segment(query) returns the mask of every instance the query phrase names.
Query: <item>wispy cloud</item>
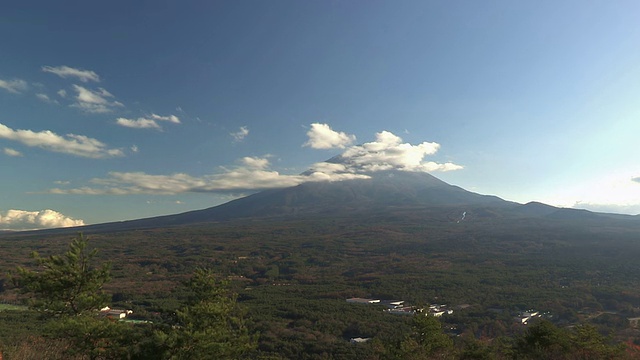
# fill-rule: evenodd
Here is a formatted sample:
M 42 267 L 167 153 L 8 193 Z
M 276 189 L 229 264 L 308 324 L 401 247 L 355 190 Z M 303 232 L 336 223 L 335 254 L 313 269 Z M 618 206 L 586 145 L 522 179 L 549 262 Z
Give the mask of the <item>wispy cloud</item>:
M 118 149 L 110 149 L 103 143 L 98 140 L 81 135 L 69 134 L 62 136 L 56 134 L 48 130 L 37 132 L 29 130 L 14 130 L 0 123 L 0 138 L 16 141 L 28 146 L 42 148 L 50 151 L 83 157 L 94 158 L 102 158 L 124 156 L 122 150 Z
M 159 124 L 155 121 L 150 119 L 142 118 L 134 119 L 120 118 L 116 118 L 116 124 L 124 127 L 142 129 L 156 129 L 160 130 L 161 128 Z
M 365 175 L 353 174 L 340 174 L 322 173 L 318 171 L 305 175 L 286 175 L 269 169 L 269 160 L 265 158 L 253 157 L 245 157 L 240 160 L 240 165 L 230 169 L 221 168 L 221 173 L 196 177 L 182 173 L 167 175 L 156 175 L 139 172 L 110 172 L 108 178 L 91 180 L 93 187 L 85 187 L 70 189 L 57 188 L 49 190 L 49 193 L 59 194 L 112 195 L 139 194 L 146 194 L 169 195 L 190 192 L 214 192 L 223 193 L 253 191 L 294 186 L 309 181 L 329 181 L 362 178 L 369 178 Z
M 72 85 L 77 94 L 75 98 L 76 102 L 70 106 L 83 110 L 82 111 L 93 113 L 107 113 L 124 106 L 123 104 L 114 100 L 109 100 L 115 97 L 103 88 L 99 88 L 96 90 L 91 90 L 78 85 Z
M 3 151 L 5 155 L 13 157 L 20 157 L 24 155 L 20 152 L 14 149 L 8 148 L 4 148 L 4 150 Z
M 155 114 L 151 114 L 150 118 L 157 121 L 163 121 L 172 123 L 176 124 L 180 124 L 181 123 L 180 119 L 176 116 L 174 115 L 162 116 Z
M 161 116 L 156 114 L 152 114 L 147 117 L 142 117 L 135 119 L 120 118 L 116 119 L 116 124 L 125 127 L 141 129 L 153 129 L 162 130 L 162 128 L 157 121 L 169 122 L 175 124 L 180 124 L 181 122 L 177 116 L 173 115 L 165 116 Z
M 0 229 L 5 230 L 25 230 L 53 228 L 80 226 L 86 225 L 82 219 L 74 219 L 64 215 L 56 211 L 47 209 L 47 210 L 36 211 L 14 210 L 8 210 L 5 214 L 0 213 Z
M 339 132 L 332 130 L 328 124 L 312 123 L 309 131 L 307 132 L 308 140 L 303 146 L 310 147 L 316 149 L 329 149 L 340 148 L 342 149 L 352 144 L 356 139 L 355 135 L 349 135 L 343 132 Z
M 8 80 L 4 80 L 0 79 L 0 88 L 1 88 L 9 92 L 16 94 L 24 92 L 28 89 L 28 85 L 26 81 L 19 79 Z
M 234 138 L 234 142 L 239 142 L 243 141 L 248 134 L 249 134 L 249 130 L 247 126 L 241 126 L 237 132 L 233 132 L 229 134 Z
M 40 100 L 47 103 L 58 104 L 58 101 L 50 98 L 49 96 L 43 93 L 37 93 L 35 96 Z
M 47 66 L 43 66 L 42 69 L 43 72 L 51 73 L 63 78 L 76 78 L 83 82 L 87 82 L 91 81 L 96 82 L 100 82 L 100 78 L 97 73 L 93 71 L 74 68 L 67 66 L 59 66 L 55 67 Z

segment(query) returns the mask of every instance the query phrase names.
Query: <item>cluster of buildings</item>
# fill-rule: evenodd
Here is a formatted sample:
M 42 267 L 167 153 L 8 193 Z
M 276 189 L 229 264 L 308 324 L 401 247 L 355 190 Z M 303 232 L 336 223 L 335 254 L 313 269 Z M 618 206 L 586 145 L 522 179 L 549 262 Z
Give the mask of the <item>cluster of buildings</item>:
M 530 320 L 536 318 L 538 318 L 542 316 L 539 311 L 531 310 L 530 310 L 523 312 L 519 313 L 517 318 L 520 323 L 524 325 L 527 325 Z
M 131 310 L 113 309 L 108 306 L 107 306 L 99 310 L 99 315 L 102 316 L 112 319 L 118 320 L 126 318 L 126 316 L 131 314 L 134 312 Z
M 350 298 L 346 300 L 348 303 L 361 304 L 368 304 L 366 305 L 376 304 L 383 305 L 388 308 L 383 311 L 396 315 L 414 315 L 417 313 L 424 313 L 425 315 L 429 315 L 439 317 L 445 314 L 452 314 L 453 310 L 447 308 L 447 305 L 432 304 L 427 308 L 419 308 L 414 306 L 406 305 L 403 300 L 385 300 L 361 298 Z

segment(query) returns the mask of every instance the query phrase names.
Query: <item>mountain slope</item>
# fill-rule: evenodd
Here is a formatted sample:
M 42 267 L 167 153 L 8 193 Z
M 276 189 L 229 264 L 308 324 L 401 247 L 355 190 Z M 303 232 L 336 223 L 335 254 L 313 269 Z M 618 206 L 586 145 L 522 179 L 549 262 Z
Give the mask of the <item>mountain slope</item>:
M 172 226 L 215 221 L 222 221 L 242 218 L 300 216 L 319 214 L 336 214 L 368 211 L 374 209 L 379 210 L 389 207 L 416 206 L 452 206 L 479 205 L 497 207 L 508 207 L 517 205 L 494 196 L 480 195 L 446 183 L 427 173 L 421 173 L 397 171 L 383 171 L 369 174 L 372 178 L 331 182 L 310 182 L 289 188 L 269 190 L 264 191 L 211 208 L 172 215 L 143 219 L 87 226 L 83 228 L 89 231 L 109 231 Z
M 432 213 L 446 211 L 458 216 L 464 212 L 471 211 L 468 215 L 472 218 L 494 219 L 499 218 L 543 218 L 551 220 L 570 221 L 581 220 L 585 221 L 613 219 L 612 214 L 601 214 L 582 210 L 558 208 L 541 203 L 533 202 L 524 205 L 503 200 L 495 196 L 477 194 L 446 183 L 427 173 L 396 171 L 382 171 L 368 174 L 372 178 L 331 182 L 310 182 L 287 188 L 262 191 L 218 206 L 178 214 L 126 221 L 92 225 L 76 228 L 42 230 L 41 232 L 56 233 L 77 231 L 92 232 L 107 232 L 166 227 L 249 218 L 286 218 L 312 216 L 345 216 L 360 214 L 392 212 L 399 209 L 432 209 Z

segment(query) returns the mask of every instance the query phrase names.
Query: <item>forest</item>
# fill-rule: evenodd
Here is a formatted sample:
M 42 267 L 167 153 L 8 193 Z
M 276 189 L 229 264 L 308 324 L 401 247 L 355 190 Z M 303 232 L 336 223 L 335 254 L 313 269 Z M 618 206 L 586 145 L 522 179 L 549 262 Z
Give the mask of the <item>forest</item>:
M 577 219 L 508 219 L 470 211 L 468 221 L 456 223 L 443 211 L 438 217 L 415 209 L 347 217 L 317 216 L 307 218 L 247 220 L 132 231 L 77 234 L 6 234 L 0 237 L 1 277 L 0 284 L 0 347 L 5 359 L 27 359 L 31 348 L 52 358 L 104 359 L 199 358 L 301 359 L 591 359 L 640 358 L 640 333 L 632 319 L 640 316 L 639 225 L 634 221 L 622 220 L 602 222 Z M 84 284 L 98 282 L 98 288 L 92 288 L 83 311 L 65 314 L 69 302 L 41 290 L 51 288 L 35 281 L 54 265 L 73 260 L 67 255 L 84 239 L 89 238 L 78 257 L 91 263 L 79 268 L 95 272 Z M 437 318 L 423 315 L 403 316 L 389 314 L 383 305 L 349 304 L 346 299 L 355 297 L 404 301 L 419 308 L 443 303 L 454 312 Z M 128 322 L 98 319 L 94 311 L 104 305 L 133 311 Z M 532 308 L 543 315 L 523 325 L 517 315 Z M 95 338 L 89 341 L 84 337 L 88 328 Z M 351 343 L 354 338 L 368 339 L 361 343 Z

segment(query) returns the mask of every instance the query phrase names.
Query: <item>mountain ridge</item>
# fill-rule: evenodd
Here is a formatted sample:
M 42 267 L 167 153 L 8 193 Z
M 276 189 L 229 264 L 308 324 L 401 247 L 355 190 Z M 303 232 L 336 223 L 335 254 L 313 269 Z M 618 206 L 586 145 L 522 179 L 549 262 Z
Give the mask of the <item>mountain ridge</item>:
M 390 170 L 368 173 L 370 179 L 355 179 L 330 182 L 307 182 L 292 187 L 262 191 L 209 208 L 168 215 L 68 228 L 38 230 L 41 232 L 70 232 L 74 231 L 95 232 L 106 232 L 157 228 L 244 219 L 280 219 L 313 216 L 344 216 L 404 208 L 441 208 L 461 213 L 470 208 L 485 208 L 477 213 L 491 214 L 491 216 L 556 219 L 563 220 L 594 220 L 612 218 L 622 219 L 635 217 L 621 215 L 596 213 L 585 210 L 560 208 L 537 202 L 522 204 L 505 200 L 493 195 L 482 195 L 445 182 L 428 173 Z

